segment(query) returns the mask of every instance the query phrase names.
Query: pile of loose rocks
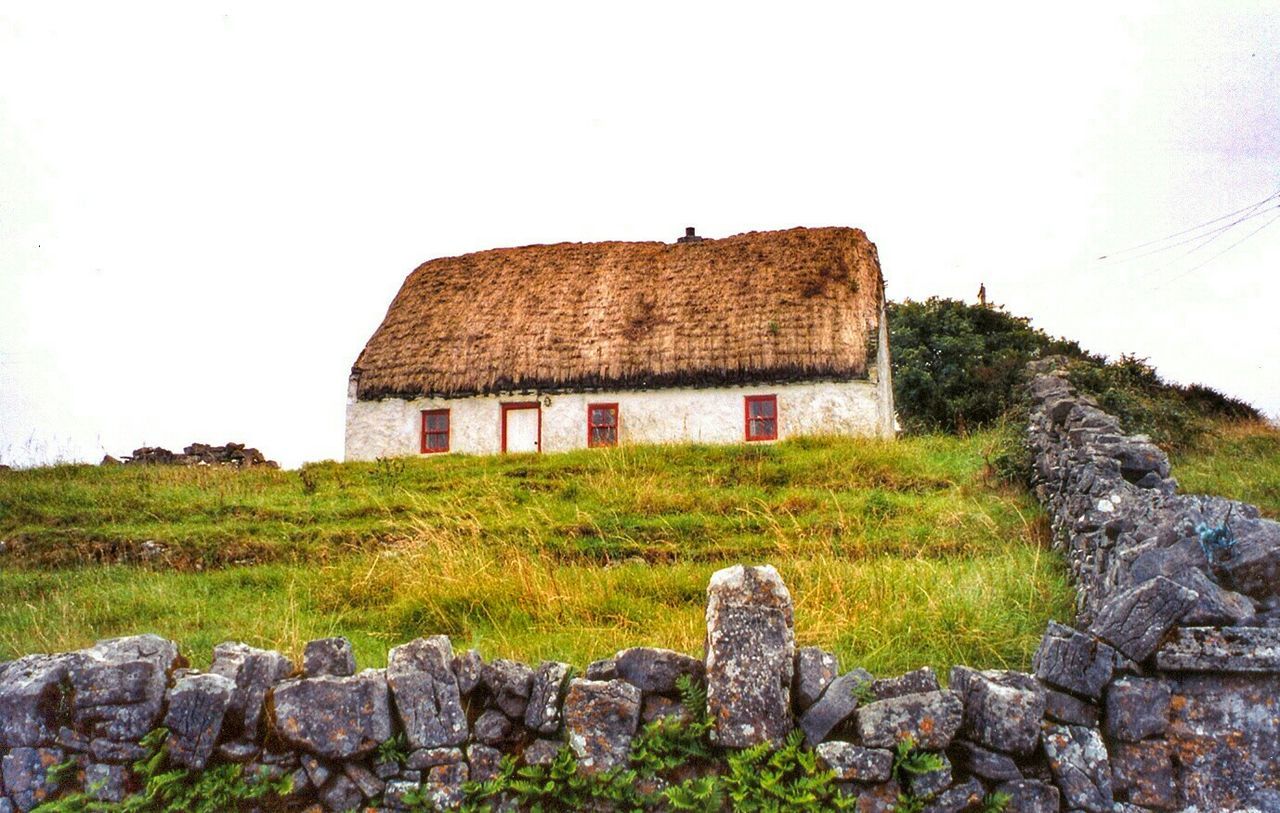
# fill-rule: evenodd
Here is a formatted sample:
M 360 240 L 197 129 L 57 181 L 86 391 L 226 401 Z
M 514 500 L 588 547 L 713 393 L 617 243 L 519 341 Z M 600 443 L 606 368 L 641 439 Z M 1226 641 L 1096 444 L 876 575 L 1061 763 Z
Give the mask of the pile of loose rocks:
M 102 461 L 103 466 L 123 463 L 133 465 L 182 465 L 233 466 L 238 468 L 259 467 L 279 468 L 278 463 L 268 459 L 257 449 L 238 443 L 229 442 L 220 446 L 198 443 L 184 447 L 182 453 L 176 453 L 162 447 L 142 447 L 134 450 L 132 455 L 124 457 L 122 461 L 108 455 Z

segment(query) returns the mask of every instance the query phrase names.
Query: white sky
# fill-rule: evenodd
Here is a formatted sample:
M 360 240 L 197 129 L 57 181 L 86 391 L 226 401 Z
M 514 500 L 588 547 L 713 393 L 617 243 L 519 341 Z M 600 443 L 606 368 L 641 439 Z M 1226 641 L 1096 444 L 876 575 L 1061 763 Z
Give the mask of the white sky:
M 1094 258 L 1197 224 L 1265 198 L 1280 188 L 1280 18 L 1273 3 L 895 4 L 611 4 L 46 3 L 8 1 L 0 10 L 0 460 L 17 463 L 122 455 L 141 445 L 244 441 L 289 465 L 341 455 L 346 374 L 407 273 L 425 259 L 500 246 L 566 241 L 675 239 L 690 224 L 709 237 L 799 225 L 857 225 L 878 244 L 890 297 L 973 297 L 983 281 L 994 301 L 1097 352 L 1148 356 L 1169 379 L 1206 383 L 1280 414 L 1280 223 L 1198 269 L 1187 271 L 1269 219 L 1254 220 L 1186 258 L 1180 249 L 1118 265 Z

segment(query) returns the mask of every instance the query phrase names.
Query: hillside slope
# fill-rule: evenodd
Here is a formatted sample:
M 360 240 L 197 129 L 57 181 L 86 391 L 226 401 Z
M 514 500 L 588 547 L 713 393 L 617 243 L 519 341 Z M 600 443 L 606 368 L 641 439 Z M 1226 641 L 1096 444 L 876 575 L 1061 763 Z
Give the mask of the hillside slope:
M 355 641 L 362 663 L 379 663 L 389 646 L 420 635 L 445 632 L 492 655 L 562 659 L 579 664 L 639 641 L 695 652 L 701 647 L 705 583 L 715 569 L 736 562 L 776 562 L 798 600 L 797 623 L 802 642 L 833 646 L 847 662 L 885 673 L 929 663 L 942 670 L 957 662 L 1024 667 L 1048 617 L 1070 617 L 1070 593 L 1057 557 L 1045 551 L 1042 514 L 1029 496 L 992 478 L 984 458 L 999 441 L 994 433 L 968 437 L 924 436 L 890 443 L 815 437 L 769 446 L 635 447 L 562 454 L 313 465 L 296 472 L 210 469 L 62 467 L 4 473 L 0 482 L 0 651 L 0 659 L 28 651 L 75 648 L 104 635 L 148 630 L 183 641 L 200 663 L 219 640 L 236 638 L 297 653 L 306 638 L 343 633 Z

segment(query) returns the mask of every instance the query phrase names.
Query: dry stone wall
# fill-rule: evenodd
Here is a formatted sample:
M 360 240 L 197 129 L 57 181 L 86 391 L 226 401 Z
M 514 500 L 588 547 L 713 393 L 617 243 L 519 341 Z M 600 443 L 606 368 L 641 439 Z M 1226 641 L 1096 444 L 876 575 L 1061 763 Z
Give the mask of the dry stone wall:
M 1028 443 L 1034 457 L 1034 487 L 1052 516 L 1055 543 L 1065 554 L 1079 589 L 1079 616 L 1074 624 L 1051 623 L 1036 653 L 1032 674 L 954 667 L 944 686 L 929 667 L 881 680 L 858 668 L 842 673 L 832 653 L 795 644 L 792 597 L 773 567 L 734 567 L 715 573 L 708 588 L 706 655 L 700 658 L 656 648 L 632 648 L 589 665 L 581 676 L 565 663 L 526 664 L 455 650 L 447 636 L 424 637 L 392 649 L 386 669 L 358 669 L 349 643 L 340 637 L 309 642 L 298 665 L 278 653 L 235 643 L 220 644 L 207 671 L 190 670 L 173 643 L 151 635 L 109 640 L 79 652 L 29 656 L 0 665 L 0 812 L 29 811 L 72 790 L 113 802 L 141 790 L 133 763 L 150 752 L 139 741 L 159 726 L 169 731 L 162 747 L 169 766 L 198 772 L 241 763 L 248 775 L 288 781 L 285 796 L 251 804 L 266 809 L 321 811 L 425 809 L 462 805 L 466 783 L 494 778 L 505 755 L 527 765 L 548 765 L 567 747 L 583 776 L 602 776 L 628 765 L 644 726 L 662 718 L 689 716 L 678 700 L 682 680 L 705 688 L 711 745 L 723 753 L 800 736 L 857 811 L 956 813 L 1002 809 L 1008 813 L 1183 811 L 1280 811 L 1280 528 L 1249 506 L 1215 498 L 1178 495 L 1164 453 L 1143 439 L 1123 436 L 1116 421 L 1072 389 L 1049 360 L 1034 368 Z M 901 758 L 906 741 L 934 758 L 908 769 Z M 510 797 L 495 809 L 516 809 Z

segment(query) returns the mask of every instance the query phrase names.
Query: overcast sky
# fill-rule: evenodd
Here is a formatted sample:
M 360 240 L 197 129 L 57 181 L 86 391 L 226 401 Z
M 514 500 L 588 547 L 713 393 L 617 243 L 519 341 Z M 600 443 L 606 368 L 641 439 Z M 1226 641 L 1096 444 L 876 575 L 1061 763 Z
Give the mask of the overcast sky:
M 347 372 L 407 273 L 423 260 L 493 247 L 564 241 L 673 240 L 690 224 L 709 237 L 803 225 L 861 226 L 878 246 L 890 298 L 974 297 L 983 281 L 993 301 L 1099 353 L 1145 355 L 1171 380 L 1205 383 L 1280 414 L 1280 229 L 1265 212 L 1201 247 L 1195 242 L 1121 262 L 1096 259 L 1257 203 L 1280 189 L 1280 18 L 1273 3 L 881 4 L 607 3 L 273 4 L 7 2 L 0 10 L 0 461 L 23 463 L 122 455 L 141 445 L 244 441 L 287 464 L 341 456 Z

